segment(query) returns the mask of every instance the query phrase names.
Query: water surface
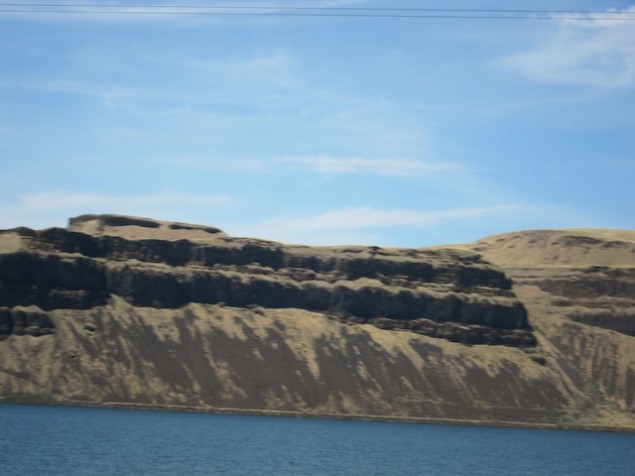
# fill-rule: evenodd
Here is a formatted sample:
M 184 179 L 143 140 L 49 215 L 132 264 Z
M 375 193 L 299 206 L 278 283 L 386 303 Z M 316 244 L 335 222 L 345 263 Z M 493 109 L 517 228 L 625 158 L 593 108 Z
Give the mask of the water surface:
M 133 410 L 0 404 L 0 473 L 4 475 L 254 475 L 570 475 L 635 475 L 635 434 L 399 423 L 206 414 Z

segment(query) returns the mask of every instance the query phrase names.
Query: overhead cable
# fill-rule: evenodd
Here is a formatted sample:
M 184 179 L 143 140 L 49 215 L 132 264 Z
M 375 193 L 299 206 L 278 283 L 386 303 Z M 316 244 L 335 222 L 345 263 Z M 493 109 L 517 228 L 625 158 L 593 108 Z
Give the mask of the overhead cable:
M 323 7 L 297 6 L 293 7 L 232 5 L 174 5 L 104 4 L 100 5 L 90 4 L 73 4 L 63 3 L 53 4 L 31 3 L 0 3 L 0 13 L 41 14 L 82 14 L 105 15 L 191 15 L 226 16 L 267 16 L 290 17 L 344 17 L 377 18 L 486 19 L 531 20 L 592 20 L 615 21 L 635 21 L 635 12 L 617 11 L 569 10 L 528 10 L 506 9 L 451 9 L 429 8 L 387 8 L 337 7 Z

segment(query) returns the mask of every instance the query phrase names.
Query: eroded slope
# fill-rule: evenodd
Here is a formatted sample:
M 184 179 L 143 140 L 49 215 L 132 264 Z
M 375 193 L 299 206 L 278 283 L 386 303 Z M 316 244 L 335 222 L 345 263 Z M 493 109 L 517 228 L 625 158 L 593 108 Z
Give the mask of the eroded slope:
M 560 355 L 564 367 L 581 388 L 585 388 L 591 400 L 601 401 L 608 400 L 632 414 L 635 409 L 635 318 L 635 232 L 616 230 L 542 230 L 512 233 L 485 238 L 469 247 L 504 268 L 514 282 L 514 289 L 528 309 L 531 324 L 539 336 Z
M 162 406 L 208 410 L 281 411 L 308 414 L 417 418 L 463 421 L 572 424 L 635 427 L 634 419 L 626 412 L 628 396 L 614 397 L 633 384 L 624 383 L 612 393 L 594 383 L 595 375 L 581 370 L 590 360 L 572 350 L 579 342 L 562 343 L 555 338 L 570 339 L 575 334 L 561 331 L 561 327 L 580 324 L 535 313 L 543 292 L 523 295 L 532 310 L 531 320 L 504 273 L 472 251 L 454 249 L 398 250 L 373 247 L 310 248 L 228 236 L 214 228 L 128 217 L 88 215 L 71 220 L 71 229 L 30 230 L 18 229 L 0 233 L 0 395 L 7 400 L 72 403 Z M 594 333 L 585 346 L 615 348 L 614 331 L 600 330 L 609 333 L 608 339 Z M 590 365 L 594 369 L 613 364 L 608 353 L 604 362 Z M 629 336 L 619 334 L 624 340 L 620 352 L 626 352 Z M 534 314 L 540 331 L 533 332 Z M 619 379 L 629 374 L 618 367 Z

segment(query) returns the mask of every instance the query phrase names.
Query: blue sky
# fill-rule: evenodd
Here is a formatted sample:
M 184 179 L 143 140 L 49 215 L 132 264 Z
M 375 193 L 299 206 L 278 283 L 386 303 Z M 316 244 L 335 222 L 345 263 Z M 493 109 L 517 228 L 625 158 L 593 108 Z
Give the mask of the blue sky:
M 68 217 L 86 213 L 119 213 L 218 226 L 234 236 L 252 236 L 291 243 L 414 247 L 471 241 L 487 235 L 524 229 L 578 227 L 635 228 L 635 21 L 606 21 L 602 15 L 586 15 L 574 20 L 525 20 L 178 15 L 0 13 L 0 162 L 4 181 L 0 193 L 0 228 L 65 226 Z M 509 2 L 471 1 L 233 1 L 231 5 L 379 8 L 510 8 Z M 534 1 L 514 1 L 513 9 L 632 12 L 620 18 L 635 18 L 634 1 Z M 215 2 L 195 1 L 188 4 L 211 5 Z

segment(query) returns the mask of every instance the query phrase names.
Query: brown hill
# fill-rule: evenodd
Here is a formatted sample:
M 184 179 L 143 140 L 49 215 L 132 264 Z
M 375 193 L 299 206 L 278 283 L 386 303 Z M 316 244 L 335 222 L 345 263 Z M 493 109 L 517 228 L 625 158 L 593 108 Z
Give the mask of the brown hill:
M 88 215 L 72 219 L 69 229 L 31 230 L 24 228 L 0 232 L 0 395 L 3 400 L 104 405 L 136 405 L 196 409 L 249 411 L 516 424 L 540 424 L 633 427 L 633 336 L 572 321 L 573 317 L 553 310 L 554 288 L 539 265 L 525 270 L 540 270 L 540 280 L 529 283 L 530 274 L 511 269 L 516 284 L 479 254 L 466 249 L 386 249 L 375 247 L 302 247 L 244 238 L 231 238 L 216 228 L 110 215 Z M 487 257 L 501 247 L 512 257 L 510 242 L 495 237 L 472 245 Z M 614 283 L 617 271 L 629 272 L 626 266 L 605 268 L 605 283 Z M 588 349 L 601 349 L 592 359 Z M 630 275 L 620 276 L 627 287 Z M 619 283 L 620 298 L 627 293 Z
M 586 388 L 590 399 L 588 406 L 592 408 L 593 402 L 609 401 L 632 415 L 635 410 L 635 311 L 635 231 L 574 229 L 570 230 L 545 230 L 510 233 L 486 238 L 466 247 L 480 253 L 487 259 L 503 267 L 514 283 L 513 289 L 528 309 L 530 323 L 544 346 L 552 349 L 562 361 L 562 365 L 577 382 L 580 388 Z
M 594 229 L 567 229 L 562 230 L 543 230 L 525 231 L 491 236 L 483 239 L 468 247 L 500 265 L 508 268 L 554 266 L 588 267 L 592 266 L 635 267 L 635 231 Z
M 226 236 L 219 228 L 175 222 L 168 222 L 151 219 L 116 215 L 83 215 L 69 220 L 68 230 L 95 236 L 116 236 L 131 240 L 149 239 L 173 241 L 180 240 L 201 241 Z

